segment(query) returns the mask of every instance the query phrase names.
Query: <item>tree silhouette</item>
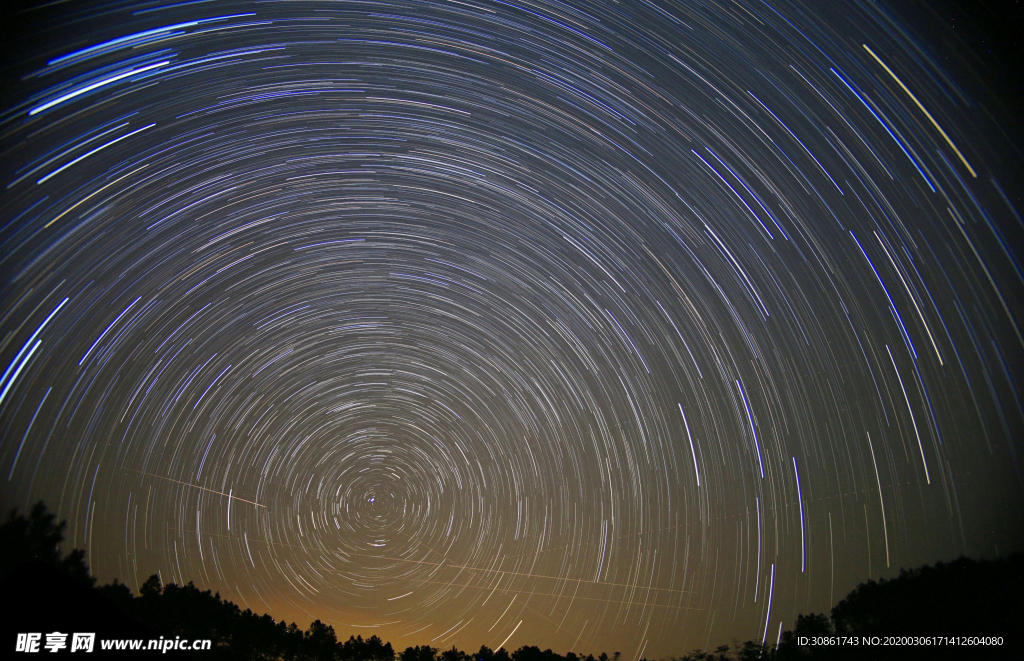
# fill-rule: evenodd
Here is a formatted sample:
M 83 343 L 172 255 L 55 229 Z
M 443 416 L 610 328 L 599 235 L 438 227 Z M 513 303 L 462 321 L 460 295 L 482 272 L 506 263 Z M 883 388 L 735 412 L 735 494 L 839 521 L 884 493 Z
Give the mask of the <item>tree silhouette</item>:
M 92 588 L 95 582 L 85 562 L 85 551 L 78 549 L 73 550 L 65 556 L 61 555 L 60 545 L 63 540 L 66 521 L 55 523 L 56 515 L 49 513 L 43 502 L 39 501 L 31 509 L 28 518 L 16 509 L 10 511 L 6 521 L 0 528 L 0 577 L 6 576 L 21 565 L 35 560 L 57 568 Z
M 429 646 L 412 646 L 406 648 L 399 656 L 401 661 L 435 661 L 438 650 Z
M 698 649 L 682 657 L 670 657 L 669 661 L 790 661 L 864 659 L 1024 658 L 1020 637 L 1024 624 L 1024 554 L 994 561 L 976 561 L 963 558 L 951 563 L 904 570 L 896 578 L 862 583 L 833 608 L 830 615 L 812 613 L 798 616 L 794 628 L 783 633 L 778 647 L 753 641 L 718 647 L 710 653 Z M 140 587 L 138 597 L 119 580 L 94 588 L 83 550 L 60 553 L 67 522 L 59 523 L 41 502 L 33 506 L 27 517 L 14 510 L 0 527 L 0 576 L 10 575 L 26 563 L 41 563 L 58 569 L 89 589 L 78 587 L 88 594 L 98 593 L 128 617 L 169 638 L 210 639 L 214 649 L 202 658 L 277 661 L 396 661 L 393 647 L 378 637 L 351 636 L 342 643 L 333 627 L 317 619 L 306 629 L 245 610 L 209 590 L 202 591 L 191 582 L 183 586 L 162 583 L 157 575 L 150 576 Z M 429 646 L 408 647 L 398 655 L 397 661 L 621 661 L 621 653 L 580 656 L 572 652 L 563 655 L 526 644 L 510 654 L 503 647 L 495 652 L 483 645 L 474 655 L 452 647 L 442 652 Z M 847 636 L 1003 636 L 1004 645 L 990 648 L 934 647 L 818 647 L 799 644 L 801 639 L 839 634 Z
M 1022 650 L 1020 635 L 1024 627 L 1024 555 L 1019 554 L 993 561 L 978 561 L 965 558 L 910 570 L 902 570 L 897 578 L 863 582 L 833 608 L 830 617 L 823 614 L 800 615 L 793 631 L 786 631 L 774 656 L 777 661 L 821 659 L 897 658 L 901 659 L 988 658 L 1019 658 Z M 852 636 L 863 642 L 863 637 L 884 636 L 1004 637 L 1003 645 L 991 648 L 979 647 L 965 651 L 962 647 L 930 645 L 867 650 L 856 647 L 820 648 L 799 645 L 800 638 L 834 635 Z
M 886 660 L 990 658 L 1024 658 L 1021 634 L 1024 630 L 1024 554 L 991 561 L 977 561 L 966 558 L 900 572 L 896 578 L 863 582 L 834 607 L 829 615 L 812 613 L 798 616 L 794 629 L 783 632 L 778 647 L 747 641 L 734 647 L 722 646 L 711 652 L 696 650 L 674 661 L 840 661 L 856 659 Z M 864 639 L 875 637 L 911 637 L 1002 637 L 1002 644 L 995 646 L 969 646 L 933 643 L 917 645 L 865 646 Z M 836 635 L 856 639 L 857 645 L 801 645 L 801 640 Z
M 472 657 L 454 646 L 450 649 L 446 650 L 441 653 L 441 661 L 471 661 Z
M 318 657 L 327 659 L 337 655 L 337 636 L 332 626 L 325 625 L 318 619 L 311 623 L 309 628 L 304 635 L 304 646 L 308 652 Z

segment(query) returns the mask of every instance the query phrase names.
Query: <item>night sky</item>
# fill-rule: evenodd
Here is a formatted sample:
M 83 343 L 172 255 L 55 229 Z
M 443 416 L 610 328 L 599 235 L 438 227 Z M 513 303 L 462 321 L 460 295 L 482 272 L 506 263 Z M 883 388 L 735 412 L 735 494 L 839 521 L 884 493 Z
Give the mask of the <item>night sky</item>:
M 876 2 L 440 1 L 436 2 L 239 2 L 58 4 L 22 13 L 10 29 L 0 121 L 0 476 L 5 509 L 43 501 L 68 522 L 67 545 L 82 548 L 99 580 L 194 582 L 254 611 L 306 625 L 316 617 L 348 635 L 378 635 L 396 645 L 540 647 L 651 658 L 746 639 L 774 641 L 799 613 L 826 610 L 862 580 L 965 554 L 984 559 L 1022 549 L 1024 307 L 1021 124 L 1001 95 L 997 60 L 969 48 L 955 24 L 922 11 L 921 24 Z

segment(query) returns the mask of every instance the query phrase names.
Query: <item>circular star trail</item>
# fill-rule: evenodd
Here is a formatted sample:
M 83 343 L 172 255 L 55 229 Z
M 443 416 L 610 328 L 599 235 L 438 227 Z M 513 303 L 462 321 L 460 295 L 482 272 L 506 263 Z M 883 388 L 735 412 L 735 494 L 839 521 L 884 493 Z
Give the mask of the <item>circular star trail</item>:
M 85 549 L 95 575 L 137 587 L 149 574 L 213 589 L 245 608 L 408 645 L 542 647 L 652 658 L 739 639 L 773 640 L 799 613 L 826 609 L 860 581 L 965 553 L 980 558 L 1020 548 L 1022 406 L 1018 388 L 1024 341 L 1018 126 L 1001 113 L 979 64 L 875 2 L 452 2 L 111 2 L 26 9 L 8 59 L 0 137 L 3 223 L 0 229 L 0 464 L 7 507 L 43 500 L 69 522 L 68 544 Z

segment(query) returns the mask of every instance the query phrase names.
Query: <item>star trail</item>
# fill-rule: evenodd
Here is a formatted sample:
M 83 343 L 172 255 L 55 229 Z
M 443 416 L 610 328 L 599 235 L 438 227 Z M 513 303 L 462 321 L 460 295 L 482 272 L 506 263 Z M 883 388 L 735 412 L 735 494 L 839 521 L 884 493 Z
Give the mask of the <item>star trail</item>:
M 746 638 L 771 642 L 802 613 L 826 610 L 859 582 L 927 562 L 1004 554 L 1022 547 L 1021 368 L 1024 363 L 1020 129 L 979 74 L 954 76 L 942 40 L 875 2 L 440 0 L 433 2 L 112 2 L 27 8 L 0 109 L 0 372 L 0 501 L 8 508 L 43 500 L 68 523 L 68 544 L 85 549 L 93 574 L 137 588 L 151 574 L 208 588 L 256 612 L 408 645 L 519 647 L 654 658 Z

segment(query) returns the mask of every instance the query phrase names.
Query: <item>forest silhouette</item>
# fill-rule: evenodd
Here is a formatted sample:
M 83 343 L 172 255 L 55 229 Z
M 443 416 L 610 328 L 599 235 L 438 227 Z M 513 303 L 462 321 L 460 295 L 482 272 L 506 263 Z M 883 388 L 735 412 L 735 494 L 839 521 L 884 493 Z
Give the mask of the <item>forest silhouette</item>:
M 65 526 L 39 501 L 26 515 L 13 509 L 0 527 L 0 585 L 9 602 L 22 609 L 7 625 L 23 628 L 28 620 L 55 624 L 52 605 L 78 593 L 71 606 L 84 609 L 94 622 L 124 619 L 115 635 L 179 637 L 212 640 L 211 650 L 190 653 L 200 659 L 375 661 L 620 661 L 620 653 L 581 656 L 571 652 L 563 655 L 527 644 L 511 652 L 482 647 L 472 654 L 453 648 L 442 650 L 425 645 L 409 647 L 399 653 L 377 636 L 340 639 L 333 627 L 315 619 L 306 629 L 245 610 L 209 590 L 202 591 L 194 585 L 163 584 L 155 573 L 141 585 L 139 596 L 118 580 L 97 587 L 80 548 L 61 554 Z M 896 578 L 861 583 L 831 610 L 831 614 L 800 615 L 794 628 L 783 633 L 777 645 L 748 641 L 707 651 L 696 650 L 666 661 L 777 661 L 832 659 L 983 659 L 1024 658 L 1024 553 L 990 561 L 964 559 L 901 571 Z M 943 637 L 943 643 L 884 645 L 890 637 Z M 838 637 L 857 644 L 808 644 Z M 1001 638 L 1001 644 L 978 644 L 987 637 Z M 12 645 L 17 631 L 11 630 L 4 645 Z M 189 658 L 180 652 L 171 658 Z M 878 644 L 865 644 L 876 636 Z

